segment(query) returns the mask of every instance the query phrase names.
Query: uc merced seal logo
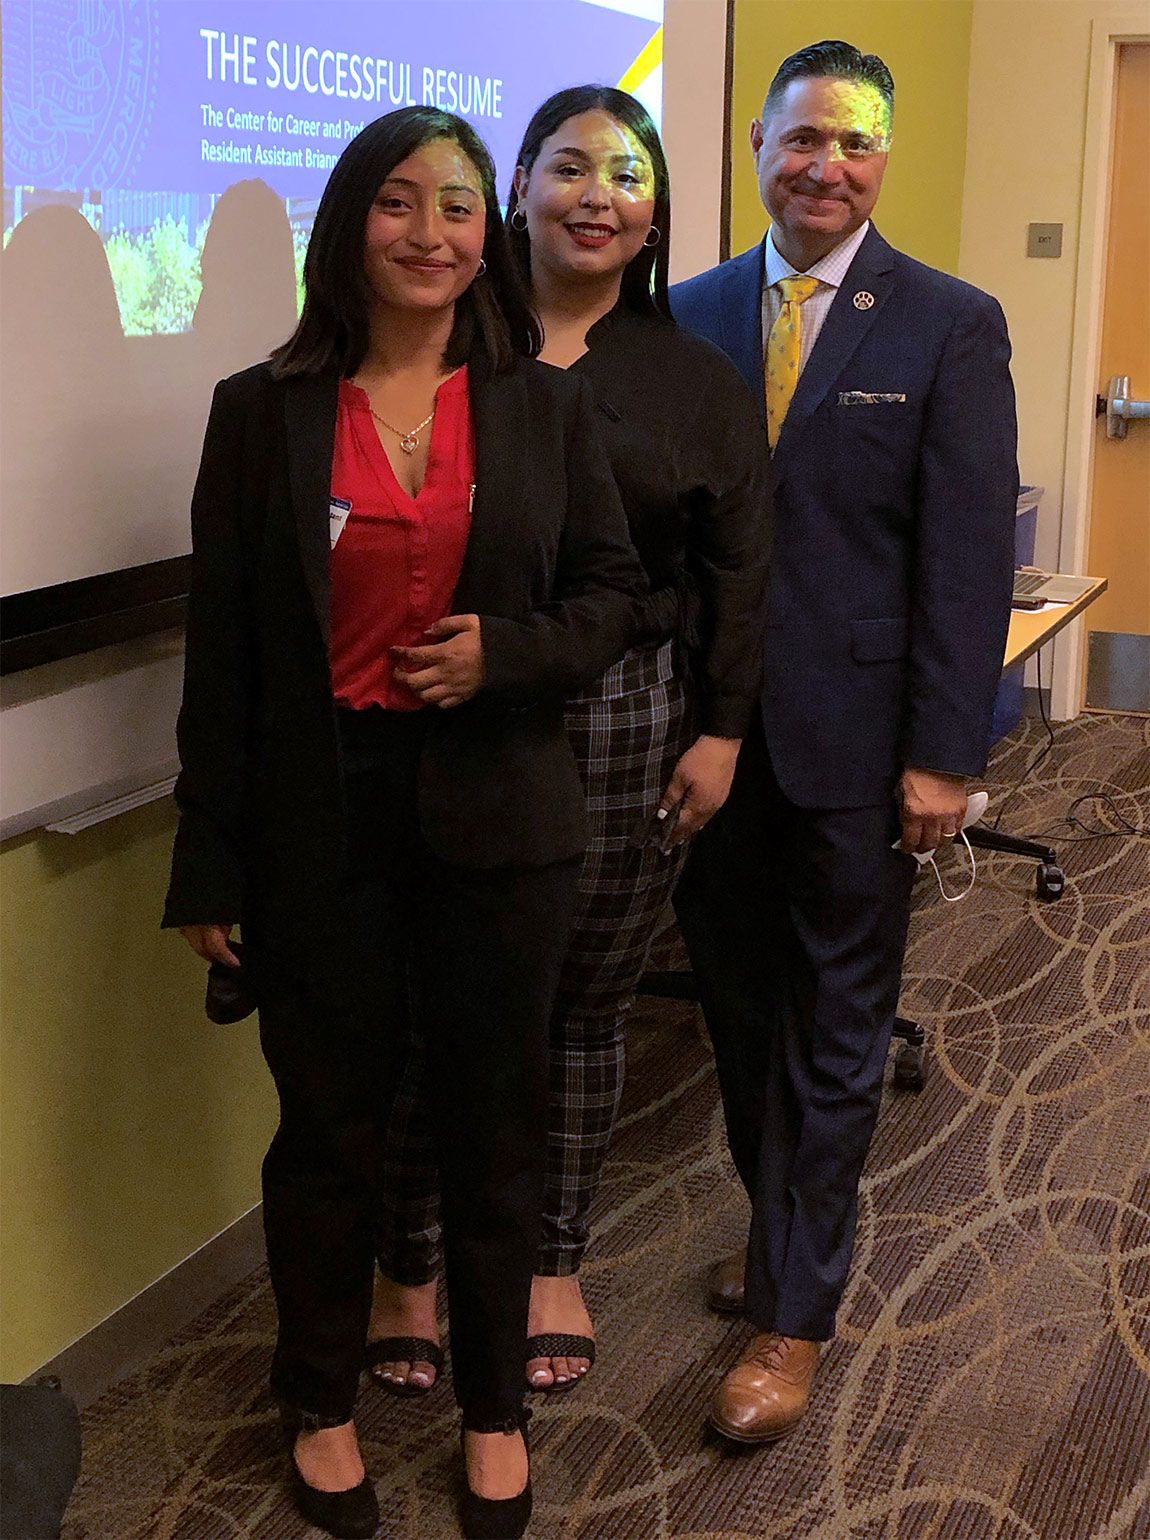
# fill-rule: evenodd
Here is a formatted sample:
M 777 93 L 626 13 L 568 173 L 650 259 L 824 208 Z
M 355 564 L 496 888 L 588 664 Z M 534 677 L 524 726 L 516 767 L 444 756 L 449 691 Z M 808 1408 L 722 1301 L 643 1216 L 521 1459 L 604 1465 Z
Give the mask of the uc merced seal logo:
M 3 19 L 5 94 L 3 112 L 5 185 L 61 190 L 127 187 L 151 122 L 156 74 L 156 20 L 152 0 L 4 0 Z

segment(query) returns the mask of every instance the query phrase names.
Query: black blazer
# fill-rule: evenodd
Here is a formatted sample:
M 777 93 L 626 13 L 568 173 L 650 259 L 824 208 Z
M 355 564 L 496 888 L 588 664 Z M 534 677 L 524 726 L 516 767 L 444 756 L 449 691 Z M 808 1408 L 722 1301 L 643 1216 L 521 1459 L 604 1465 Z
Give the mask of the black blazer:
M 650 627 L 644 639 L 657 644 L 674 637 L 680 645 L 680 667 L 690 682 L 695 732 L 742 738 L 756 710 L 762 670 L 762 630 L 772 523 L 772 468 L 753 397 L 719 348 L 659 315 L 638 314 L 622 301 L 587 332 L 587 351 L 570 367 L 592 385 L 599 408 L 607 451 L 627 515 L 630 535 L 653 589 L 644 610 Z
M 338 384 L 335 374 L 276 380 L 265 363 L 221 382 L 214 396 L 192 508 L 193 559 L 183 703 L 177 728 L 182 770 L 175 789 L 180 815 L 164 924 L 253 922 L 265 940 L 314 946 L 316 920 L 332 909 L 343 865 L 343 788 L 329 662 L 330 553 L 328 515 Z M 421 827 L 431 847 L 445 859 L 467 866 L 540 865 L 580 855 L 587 838 L 586 810 L 574 760 L 563 730 L 563 697 L 595 680 L 632 643 L 644 581 L 584 387 L 576 378 L 525 359 L 493 376 L 480 357 L 470 369 L 478 467 L 471 531 L 452 610 L 480 615 L 486 674 L 482 692 L 460 707 L 429 712 L 429 729 L 417 779 Z

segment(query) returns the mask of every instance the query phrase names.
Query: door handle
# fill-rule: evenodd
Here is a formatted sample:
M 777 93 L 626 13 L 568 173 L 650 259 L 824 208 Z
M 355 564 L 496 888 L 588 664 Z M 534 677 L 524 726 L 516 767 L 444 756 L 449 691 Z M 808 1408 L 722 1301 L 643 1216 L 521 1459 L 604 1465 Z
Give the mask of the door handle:
M 1150 418 L 1150 401 L 1131 398 L 1129 376 L 1111 376 L 1106 396 L 1098 398 L 1098 415 L 1106 415 L 1107 437 L 1113 439 L 1126 438 L 1127 424 L 1130 420 Z

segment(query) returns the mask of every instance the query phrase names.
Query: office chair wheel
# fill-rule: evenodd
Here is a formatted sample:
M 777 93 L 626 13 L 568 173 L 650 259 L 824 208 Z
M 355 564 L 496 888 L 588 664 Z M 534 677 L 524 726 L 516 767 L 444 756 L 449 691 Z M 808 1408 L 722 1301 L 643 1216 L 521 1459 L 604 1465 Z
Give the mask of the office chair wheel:
M 924 1088 L 926 1075 L 926 1063 L 925 1046 L 921 1044 L 903 1043 L 898 1050 L 895 1061 L 893 1083 L 896 1089 L 918 1093 Z
M 1039 864 L 1036 879 L 1037 896 L 1044 901 L 1054 901 L 1061 897 L 1064 891 L 1065 881 L 1062 869 L 1053 863 L 1043 862 Z

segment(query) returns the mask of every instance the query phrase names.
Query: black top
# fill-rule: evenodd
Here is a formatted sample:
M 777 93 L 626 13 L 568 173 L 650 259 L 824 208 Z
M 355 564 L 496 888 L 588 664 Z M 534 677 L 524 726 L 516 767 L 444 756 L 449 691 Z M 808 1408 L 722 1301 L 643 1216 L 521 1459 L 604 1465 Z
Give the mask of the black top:
M 711 343 L 658 316 L 641 316 L 621 303 L 587 332 L 588 350 L 571 368 L 590 382 L 633 541 L 654 590 L 645 607 L 651 628 L 643 639 L 653 643 L 676 637 L 688 648 L 697 695 L 696 720 L 698 732 L 741 738 L 751 720 L 760 689 L 763 614 L 772 523 L 773 479 L 761 419 L 748 388 L 728 358 Z

